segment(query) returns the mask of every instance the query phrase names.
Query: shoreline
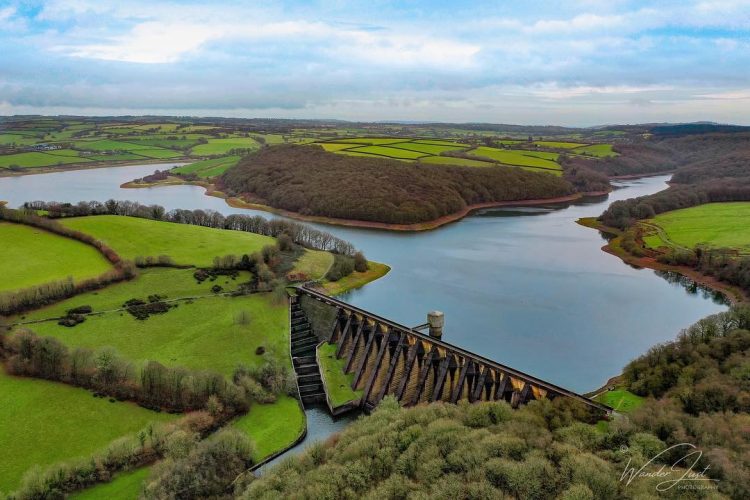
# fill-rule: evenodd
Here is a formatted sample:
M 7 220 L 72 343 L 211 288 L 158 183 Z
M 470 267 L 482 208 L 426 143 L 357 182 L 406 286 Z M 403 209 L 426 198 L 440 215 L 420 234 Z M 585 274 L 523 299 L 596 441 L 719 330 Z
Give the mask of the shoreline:
M 697 284 L 703 286 L 720 293 L 733 305 L 750 302 L 750 295 L 737 287 L 723 282 L 711 276 L 706 275 L 688 266 L 680 266 L 660 263 L 654 257 L 636 257 L 620 247 L 617 243 L 618 238 L 622 235 L 622 231 L 601 224 L 594 217 L 577 219 L 576 224 L 616 236 L 600 249 L 605 252 L 617 257 L 627 264 L 639 268 L 646 268 L 658 271 L 672 272 L 677 273 L 693 281 Z
M 57 173 L 71 171 L 86 170 L 144 165 L 167 165 L 186 164 L 200 160 L 183 157 L 172 159 L 175 161 L 165 161 L 166 159 L 160 159 L 126 160 L 121 162 L 115 161 L 100 161 L 74 164 L 37 167 L 27 167 L 19 171 L 12 171 L 7 168 L 0 168 L 0 178 L 42 174 Z
M 177 185 L 190 185 L 202 187 L 206 190 L 204 195 L 222 198 L 230 207 L 258 210 L 300 221 L 348 227 L 405 232 L 416 232 L 432 230 L 460 220 L 478 210 L 510 206 L 531 206 L 544 204 L 573 202 L 586 197 L 601 196 L 609 194 L 611 190 L 592 192 L 586 192 L 557 197 L 522 200 L 512 200 L 493 202 L 486 202 L 469 205 L 457 212 L 428 221 L 408 224 L 401 224 L 338 218 L 313 215 L 305 215 L 287 210 L 259 203 L 248 202 L 238 197 L 227 196 L 221 191 L 217 189 L 215 184 L 204 181 L 193 181 L 169 179 L 152 183 L 135 183 L 131 181 L 121 184 L 120 188 L 147 188 Z

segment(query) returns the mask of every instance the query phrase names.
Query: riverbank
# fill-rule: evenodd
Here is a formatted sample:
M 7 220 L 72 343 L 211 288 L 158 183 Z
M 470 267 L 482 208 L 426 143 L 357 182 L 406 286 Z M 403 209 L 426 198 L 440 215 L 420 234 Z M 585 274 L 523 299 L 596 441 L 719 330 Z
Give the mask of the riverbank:
M 151 159 L 116 161 L 109 160 L 74 164 L 59 165 L 39 167 L 27 167 L 20 170 L 11 170 L 7 168 L 0 168 L 0 178 L 5 177 L 13 177 L 71 171 L 105 168 L 147 165 L 164 165 L 177 166 L 186 164 L 198 160 L 185 157 L 170 159 L 174 161 L 164 161 L 167 159 Z
M 750 296 L 740 288 L 723 282 L 712 276 L 708 276 L 690 267 L 666 264 L 659 262 L 656 258 L 648 256 L 640 257 L 631 254 L 620 245 L 621 238 L 623 234 L 621 230 L 601 224 L 595 217 L 578 218 L 577 223 L 583 226 L 594 229 L 613 236 L 607 245 L 603 246 L 602 250 L 619 258 L 628 265 L 640 268 L 647 268 L 660 271 L 677 273 L 693 281 L 699 285 L 707 287 L 724 295 L 731 304 L 750 303 Z
M 392 231 L 410 232 L 429 231 L 460 220 L 479 210 L 511 206 L 527 206 L 573 202 L 586 197 L 602 196 L 608 194 L 612 190 L 593 192 L 575 193 L 570 195 L 558 197 L 522 200 L 513 200 L 472 204 L 457 212 L 424 222 L 408 224 L 397 224 L 309 215 L 305 215 L 259 203 L 248 202 L 238 197 L 230 197 L 217 188 L 216 184 L 203 181 L 188 181 L 171 175 L 168 179 L 150 183 L 137 183 L 132 181 L 122 184 L 121 188 L 145 188 L 175 185 L 191 185 L 203 187 L 207 196 L 212 196 L 224 199 L 229 206 L 236 208 L 258 210 L 293 219 L 308 222 L 339 226 Z

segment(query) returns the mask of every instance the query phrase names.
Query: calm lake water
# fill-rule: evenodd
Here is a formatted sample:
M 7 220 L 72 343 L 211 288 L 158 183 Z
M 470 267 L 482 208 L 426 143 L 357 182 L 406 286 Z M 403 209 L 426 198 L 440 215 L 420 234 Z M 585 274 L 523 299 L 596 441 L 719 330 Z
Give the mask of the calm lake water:
M 385 277 L 349 294 L 344 300 L 412 327 L 425 321 L 427 310 L 440 309 L 447 315 L 444 340 L 565 387 L 582 392 L 595 389 L 653 344 L 674 338 L 678 331 L 700 318 L 726 308 L 709 293 L 689 289 L 661 277 L 653 271 L 633 269 L 600 249 L 605 242 L 598 232 L 575 224 L 576 218 L 599 215 L 612 201 L 653 193 L 665 188 L 667 177 L 655 177 L 618 183 L 619 189 L 607 196 L 571 204 L 487 210 L 439 229 L 421 233 L 400 233 L 329 226 L 318 226 L 354 243 L 371 259 L 389 264 L 393 270 Z M 202 187 L 176 186 L 141 189 L 120 189 L 119 184 L 170 166 L 144 165 L 0 178 L 0 200 L 7 200 L 13 206 L 36 199 L 64 201 L 126 199 L 173 208 L 212 209 L 225 213 L 251 213 L 274 217 L 266 213 L 229 207 L 221 199 L 205 196 Z

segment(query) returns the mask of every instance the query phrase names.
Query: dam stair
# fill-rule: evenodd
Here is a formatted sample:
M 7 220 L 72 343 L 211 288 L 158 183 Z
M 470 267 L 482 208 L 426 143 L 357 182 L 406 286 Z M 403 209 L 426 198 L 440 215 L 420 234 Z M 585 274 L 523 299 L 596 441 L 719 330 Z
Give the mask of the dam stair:
M 291 352 L 301 400 L 304 406 L 326 402 L 326 396 L 316 356 L 316 348 L 319 342 L 305 313 L 297 301 L 293 300 L 291 306 Z

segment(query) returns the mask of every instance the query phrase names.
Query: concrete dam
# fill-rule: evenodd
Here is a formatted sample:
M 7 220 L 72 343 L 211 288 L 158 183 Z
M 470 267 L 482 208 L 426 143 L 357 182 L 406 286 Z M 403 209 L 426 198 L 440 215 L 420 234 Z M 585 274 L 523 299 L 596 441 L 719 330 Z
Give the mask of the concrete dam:
M 392 395 L 404 406 L 440 401 L 451 403 L 505 400 L 515 407 L 537 399 L 572 398 L 599 412 L 610 414 L 612 408 L 571 391 L 463 349 L 442 340 L 442 314 L 432 312 L 427 324 L 414 328 L 404 326 L 304 286 L 298 286 L 290 302 L 292 353 L 303 403 L 325 402 L 325 394 L 315 358 L 317 344 L 325 341 L 336 345 L 336 357 L 343 360 L 344 372 L 353 374 L 352 389 L 362 391 L 362 397 L 354 404 L 368 410 L 373 408 L 387 395 Z M 428 327 L 429 334 L 420 333 Z

